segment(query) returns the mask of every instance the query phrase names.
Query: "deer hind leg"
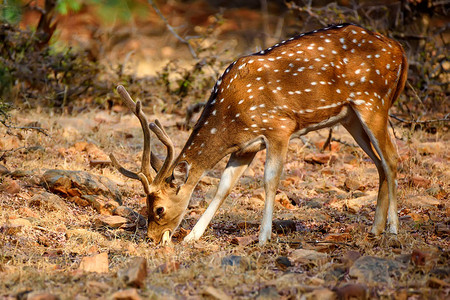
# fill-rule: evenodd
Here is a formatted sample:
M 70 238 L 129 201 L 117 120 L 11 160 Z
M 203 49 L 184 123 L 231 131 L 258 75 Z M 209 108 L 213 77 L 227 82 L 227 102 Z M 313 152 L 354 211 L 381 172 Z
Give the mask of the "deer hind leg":
M 234 186 L 240 177 L 250 164 L 254 158 L 256 152 L 248 152 L 239 154 L 233 153 L 230 158 L 222 175 L 218 188 L 214 197 L 210 204 L 190 233 L 185 237 L 184 241 L 190 241 L 197 240 L 201 237 L 217 211 L 231 191 Z
M 353 110 L 349 113 L 349 117 L 343 124 L 360 146 L 374 162 L 377 168 L 379 175 L 379 187 L 375 217 L 371 233 L 378 236 L 385 230 L 387 218 L 389 217 L 389 231 L 397 234 L 398 228 L 397 206 L 395 181 L 396 173 L 396 151 L 392 144 L 387 131 L 387 121 L 384 117 L 385 124 L 382 119 L 377 128 L 373 123 L 366 124 Z M 378 129 L 373 131 L 371 128 Z
M 267 149 L 264 176 L 265 200 L 264 212 L 259 235 L 259 244 L 263 245 L 271 238 L 273 209 L 276 192 L 278 186 L 284 163 L 288 146 L 288 138 L 286 142 L 274 142 L 266 143 Z

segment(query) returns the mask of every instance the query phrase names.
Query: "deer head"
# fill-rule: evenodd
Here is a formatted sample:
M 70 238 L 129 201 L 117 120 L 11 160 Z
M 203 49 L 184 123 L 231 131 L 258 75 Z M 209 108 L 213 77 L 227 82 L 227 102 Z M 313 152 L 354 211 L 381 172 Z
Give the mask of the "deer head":
M 142 110 L 140 101 L 134 102 L 123 86 L 119 85 L 117 91 L 128 108 L 136 115 L 140 122 L 143 131 L 144 139 L 144 147 L 142 156 L 141 169 L 138 173 L 126 169 L 120 164 L 112 153 L 110 155 L 111 161 L 121 174 L 130 178 L 140 180 L 147 196 L 148 228 L 147 237 L 157 243 L 167 243 L 170 239 L 173 232 L 181 221 L 185 207 L 179 203 L 186 198 L 181 189 L 182 185 L 186 182 L 189 170 L 189 165 L 185 162 L 181 162 L 171 167 L 174 157 L 174 147 L 172 142 L 160 122 L 156 119 L 154 123 L 149 123 L 146 116 Z M 167 155 L 164 161 L 160 160 L 151 150 L 151 140 L 150 129 L 167 148 Z

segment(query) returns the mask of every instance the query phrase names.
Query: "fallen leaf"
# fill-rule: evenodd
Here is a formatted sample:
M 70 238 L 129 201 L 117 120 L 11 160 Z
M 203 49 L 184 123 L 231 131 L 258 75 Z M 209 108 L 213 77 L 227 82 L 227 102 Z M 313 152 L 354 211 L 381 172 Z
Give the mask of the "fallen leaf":
M 414 249 L 411 255 L 411 261 L 414 265 L 419 266 L 421 266 L 425 265 L 426 259 L 427 254 L 417 249 Z
M 233 244 L 241 246 L 246 246 L 254 243 L 258 241 L 258 236 L 256 235 L 248 235 L 250 236 L 239 237 L 235 237 L 231 240 L 231 244 Z

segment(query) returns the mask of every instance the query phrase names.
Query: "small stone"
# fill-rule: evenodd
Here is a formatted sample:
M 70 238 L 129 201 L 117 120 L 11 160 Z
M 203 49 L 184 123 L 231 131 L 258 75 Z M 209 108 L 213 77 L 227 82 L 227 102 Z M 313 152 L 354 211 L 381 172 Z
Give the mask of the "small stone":
M 9 194 L 13 195 L 19 193 L 21 188 L 20 187 L 17 180 L 13 180 L 8 178 L 4 180 L 2 184 L 0 184 L 0 192 L 3 191 Z
M 326 253 L 322 253 L 314 250 L 300 249 L 295 249 L 290 255 L 290 259 L 295 262 L 306 263 L 316 263 L 318 264 L 327 262 L 328 256 Z
M 380 283 L 381 284 L 386 284 L 393 285 L 394 281 L 393 281 L 392 277 L 398 277 L 402 274 L 399 272 L 407 266 L 398 261 L 370 256 L 364 256 L 357 259 L 352 266 L 349 271 L 349 276 L 357 278 L 359 282 L 371 285 Z
M 18 218 L 16 219 L 10 219 L 9 221 L 10 225 L 17 226 L 25 227 L 29 227 L 32 226 L 31 222 L 29 220 L 22 218 Z
M 291 201 L 284 191 L 278 191 L 275 197 L 275 202 L 279 204 L 283 207 L 290 210 L 295 209 L 295 207 L 291 202 Z
M 280 269 L 280 270 L 285 271 L 290 267 L 292 266 L 292 264 L 288 257 L 282 256 L 280 257 L 278 257 L 275 261 L 276 266 Z
M 348 191 L 352 191 L 359 190 L 361 187 L 361 183 L 357 180 L 354 178 L 349 177 L 345 179 L 344 185 Z
M 107 177 L 98 175 L 94 175 L 84 171 L 78 171 L 62 170 L 52 169 L 54 170 L 49 170 L 44 173 L 41 179 L 43 184 L 49 191 L 63 195 L 67 197 L 93 195 L 101 195 L 108 199 L 114 199 L 119 205 L 122 203 L 122 199 L 120 191 L 115 183 Z
M 312 292 L 305 294 L 304 297 L 306 299 L 311 299 L 330 300 L 335 300 L 336 298 L 336 293 L 326 288 L 320 288 L 322 289 L 317 289 L 312 291 Z
M 100 215 L 95 218 L 93 222 L 94 223 L 96 227 L 107 226 L 114 228 L 118 228 L 123 225 L 127 223 L 127 219 L 120 216 L 112 216 Z
M 52 193 L 47 192 L 43 191 L 43 192 L 36 194 L 35 193 L 29 201 L 29 205 L 37 207 L 41 207 L 46 210 L 64 212 L 69 211 L 69 209 L 66 203 L 59 196 Z
M 87 290 L 92 294 L 103 294 L 109 290 L 110 288 L 111 287 L 107 284 L 103 282 L 93 281 L 95 280 L 91 280 L 86 283 Z
M 276 233 L 281 234 L 285 234 L 293 232 L 297 231 L 296 230 L 296 225 L 295 221 L 291 220 L 277 220 L 273 221 L 273 227 Z
M 113 210 L 113 214 L 116 215 L 123 217 L 127 219 L 132 223 L 133 223 L 137 224 L 139 228 L 141 228 L 146 227 L 147 223 L 147 222 L 146 218 L 132 209 L 128 207 L 124 206 L 119 206 Z
M 46 292 L 40 291 L 36 291 L 28 294 L 27 293 L 26 299 L 29 300 L 58 300 L 61 299 L 57 296 Z
M 433 197 L 428 195 L 424 195 L 426 196 L 414 196 L 406 197 L 405 200 L 408 203 L 414 206 L 421 207 L 436 207 L 440 205 L 441 203 L 442 202 Z
M 340 299 L 368 299 L 368 291 L 367 286 L 366 286 L 362 284 L 357 284 L 351 283 L 342 286 L 336 289 L 337 298 Z
M 241 256 L 231 255 L 229 256 L 223 257 L 221 263 L 222 266 L 238 266 L 241 262 L 242 258 Z
M 79 270 L 87 272 L 105 273 L 109 271 L 109 268 L 108 255 L 105 251 L 104 253 L 97 254 L 92 256 L 84 257 L 83 258 L 80 264 L 79 269 Z
M 409 181 L 409 182 L 411 186 L 424 188 L 428 188 L 430 186 L 431 182 L 431 180 L 418 175 L 411 177 Z
M 344 264 L 348 267 L 352 266 L 357 259 L 361 257 L 361 254 L 357 251 L 349 250 L 351 251 L 347 251 L 343 256 L 342 259 L 341 259 Z
M 141 257 L 133 257 L 130 261 L 127 267 L 123 269 L 118 272 L 118 276 L 126 285 L 138 288 L 142 288 L 144 286 L 144 282 L 147 276 L 147 262 L 145 258 Z
M 132 289 L 121 290 L 117 292 L 116 292 L 110 297 L 114 300 L 140 300 L 141 298 L 135 288 L 130 288 Z

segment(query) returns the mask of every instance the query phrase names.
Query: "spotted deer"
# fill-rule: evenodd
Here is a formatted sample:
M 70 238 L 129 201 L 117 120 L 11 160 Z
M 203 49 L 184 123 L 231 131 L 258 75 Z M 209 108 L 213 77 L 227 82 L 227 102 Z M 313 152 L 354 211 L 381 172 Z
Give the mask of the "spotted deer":
M 178 156 L 174 160 L 174 146 L 164 129 L 158 121 L 149 124 L 142 110 L 140 102 L 135 103 L 122 86 L 118 86 L 118 92 L 124 101 L 140 120 L 144 134 L 144 146 L 141 171 L 136 173 L 123 168 L 111 153 L 111 160 L 122 174 L 141 181 L 147 196 L 148 222 L 148 237 L 156 243 L 167 243 L 180 223 L 186 211 L 193 190 L 202 176 L 224 157 L 230 154 L 229 160 L 223 173 L 216 193 L 209 206 L 190 233 L 185 237 L 185 241 L 197 240 L 201 237 L 214 215 L 242 174 L 250 164 L 258 151 L 266 149 L 266 156 L 264 176 L 265 203 L 259 238 L 261 245 L 271 238 L 274 199 L 285 159 L 290 139 L 303 135 L 311 131 L 339 124 L 343 125 L 376 165 L 379 175 L 379 189 L 374 222 L 371 231 L 373 235 L 382 234 L 388 222 L 388 231 L 394 234 L 398 232 L 399 223 L 397 214 L 396 181 L 397 153 L 388 131 L 388 111 L 403 89 L 407 75 L 407 62 L 404 51 L 398 42 L 353 24 L 340 24 L 298 35 L 257 53 L 240 58 L 231 64 L 215 84 L 208 101 L 189 138 Z M 163 162 L 150 151 L 150 129 L 167 148 L 167 156 Z

